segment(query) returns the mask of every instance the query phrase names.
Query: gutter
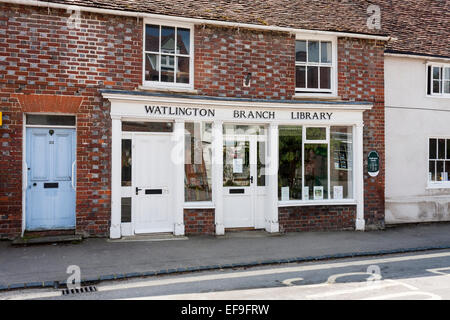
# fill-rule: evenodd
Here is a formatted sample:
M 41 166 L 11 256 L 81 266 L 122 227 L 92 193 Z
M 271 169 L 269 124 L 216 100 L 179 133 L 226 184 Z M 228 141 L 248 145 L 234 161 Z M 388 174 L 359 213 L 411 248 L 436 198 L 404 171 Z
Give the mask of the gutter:
M 345 32 L 322 31 L 318 30 L 300 29 L 286 27 L 270 26 L 242 23 L 203 19 L 182 17 L 138 12 L 99 8 L 70 5 L 34 0 L 0 0 L 1 3 L 20 5 L 33 6 L 48 8 L 68 10 L 77 10 L 94 13 L 109 15 L 133 17 L 147 19 L 154 19 L 171 21 L 183 23 L 217 25 L 215 26 L 253 29 L 257 30 L 286 32 L 294 34 L 297 33 L 307 33 L 317 35 L 324 35 L 353 38 L 386 41 L 395 41 L 395 38 L 388 36 L 383 36 Z
M 403 57 L 407 58 L 424 60 L 433 61 L 441 61 L 446 62 L 450 61 L 450 57 L 444 57 L 428 55 L 413 54 L 403 53 L 397 52 L 399 53 L 389 52 L 385 52 L 384 54 L 385 56 L 394 57 Z

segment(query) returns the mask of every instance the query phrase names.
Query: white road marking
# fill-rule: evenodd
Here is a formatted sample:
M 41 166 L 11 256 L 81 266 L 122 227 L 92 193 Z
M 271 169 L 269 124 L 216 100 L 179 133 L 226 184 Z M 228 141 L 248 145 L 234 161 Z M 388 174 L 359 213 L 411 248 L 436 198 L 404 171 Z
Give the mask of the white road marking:
M 450 257 L 450 252 L 443 252 L 439 253 L 425 254 L 409 256 L 403 256 L 387 258 L 379 258 L 364 260 L 340 262 L 308 265 L 278 268 L 250 271 L 232 272 L 224 274 L 213 274 L 197 276 L 180 277 L 156 280 L 140 281 L 129 283 L 114 284 L 101 286 L 96 287 L 98 292 L 102 292 L 159 286 L 184 283 L 190 283 L 202 281 L 207 281 L 259 276 L 307 271 L 322 270 L 347 267 L 397 262 L 438 258 L 446 257 Z M 31 299 L 57 297 L 62 295 L 61 291 L 56 292 L 48 292 L 28 294 L 22 294 L 5 297 L 7 299 L 14 299 L 18 300 L 25 299 Z M 321 286 L 324 284 L 318 284 Z
M 429 299 L 425 299 L 421 298 L 420 300 L 443 300 L 441 299 L 443 298 L 438 295 L 432 293 L 419 291 L 406 291 L 408 292 L 404 292 L 389 294 L 377 296 L 361 299 L 362 300 L 384 300 L 398 298 L 403 298 L 409 296 L 419 296 L 421 295 L 430 297 Z

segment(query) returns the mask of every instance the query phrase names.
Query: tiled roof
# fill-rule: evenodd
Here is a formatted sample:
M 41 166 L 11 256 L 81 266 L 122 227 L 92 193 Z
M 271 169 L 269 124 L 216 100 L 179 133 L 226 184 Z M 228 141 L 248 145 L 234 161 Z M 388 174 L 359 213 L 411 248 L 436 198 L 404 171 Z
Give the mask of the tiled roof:
M 386 30 L 389 35 L 398 39 L 397 41 L 389 43 L 387 49 L 388 52 L 393 52 L 435 56 L 450 57 L 450 0 L 375 0 L 374 3 L 380 5 L 382 14 L 382 30 Z
M 389 35 L 399 40 L 388 44 L 388 50 L 394 52 L 450 57 L 450 0 L 48 0 L 42 2 L 48 2 L 118 10 L 139 12 L 204 19 L 304 29 L 368 34 Z M 370 4 L 380 5 L 381 11 L 381 30 L 367 28 L 367 9 Z

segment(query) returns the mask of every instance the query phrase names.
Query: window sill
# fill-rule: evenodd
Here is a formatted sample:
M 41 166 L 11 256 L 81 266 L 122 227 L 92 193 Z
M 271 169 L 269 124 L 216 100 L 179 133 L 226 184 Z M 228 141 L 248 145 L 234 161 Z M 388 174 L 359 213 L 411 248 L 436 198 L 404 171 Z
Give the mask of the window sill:
M 437 95 L 431 95 L 427 94 L 426 97 L 429 98 L 447 99 L 450 99 L 450 94 L 444 94 L 440 95 L 436 94 Z
M 282 207 L 301 206 L 310 206 L 331 205 L 357 205 L 357 201 L 350 199 L 345 199 L 343 200 L 327 200 L 305 201 L 279 201 L 278 203 L 278 207 Z
M 209 201 L 204 201 L 206 202 L 185 202 L 184 205 L 184 209 L 215 209 L 215 207 L 214 203 Z
M 293 99 L 299 100 L 306 99 L 311 99 L 330 100 L 341 100 L 341 96 L 339 96 L 335 94 L 315 93 L 304 93 L 296 92 L 294 96 L 293 95 Z
M 151 91 L 169 93 L 183 93 L 194 94 L 198 94 L 198 91 L 194 89 L 190 88 L 186 88 L 168 87 L 162 87 L 154 86 L 142 85 L 137 88 L 140 90 L 147 91 Z
M 426 188 L 427 190 L 430 189 L 450 189 L 450 181 L 445 183 L 428 184 Z

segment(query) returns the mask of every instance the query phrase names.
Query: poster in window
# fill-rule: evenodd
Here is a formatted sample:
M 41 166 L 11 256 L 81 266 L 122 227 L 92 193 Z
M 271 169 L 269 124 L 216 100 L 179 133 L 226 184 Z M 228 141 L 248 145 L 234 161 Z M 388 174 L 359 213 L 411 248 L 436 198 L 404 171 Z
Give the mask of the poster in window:
M 281 190 L 281 200 L 284 201 L 288 201 L 289 199 L 289 187 L 282 187 Z
M 343 186 L 334 186 L 333 189 L 333 198 L 336 199 L 343 199 Z
M 314 200 L 323 200 L 323 186 L 314 186 L 313 190 L 314 192 Z
M 307 186 L 306 185 L 303 189 L 303 200 L 309 200 L 309 187 Z
M 243 159 L 241 158 L 237 158 L 233 159 L 233 173 L 235 173 L 239 174 L 243 173 Z

